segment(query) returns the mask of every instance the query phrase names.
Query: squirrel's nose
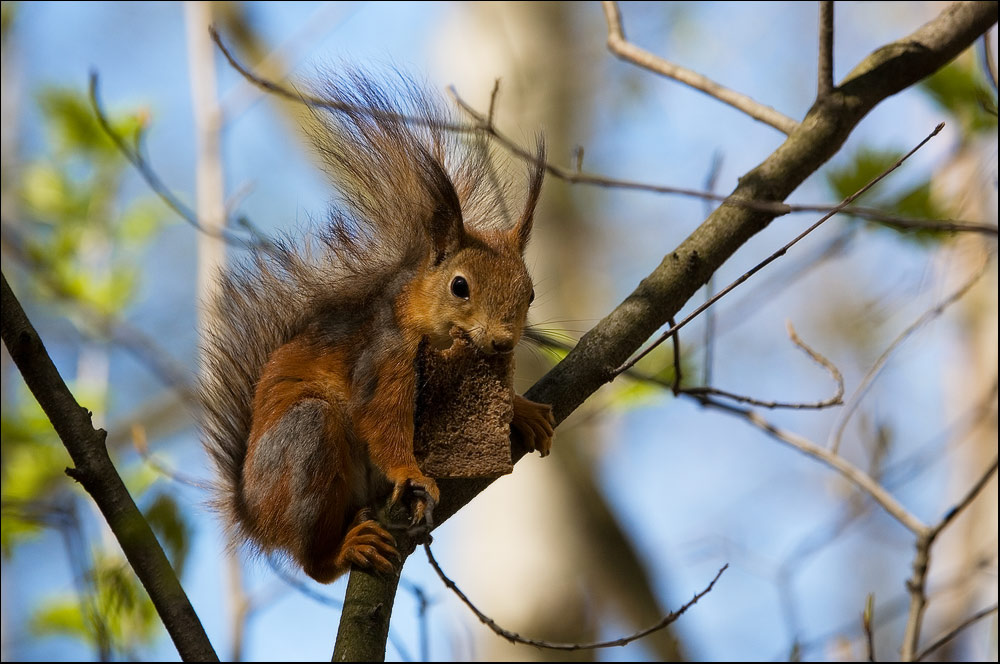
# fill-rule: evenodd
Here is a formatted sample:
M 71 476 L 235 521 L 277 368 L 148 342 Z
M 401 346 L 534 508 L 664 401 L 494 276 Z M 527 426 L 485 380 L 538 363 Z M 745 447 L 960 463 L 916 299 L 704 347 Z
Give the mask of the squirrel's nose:
M 514 341 L 513 337 L 507 337 L 505 338 L 497 338 L 492 341 L 492 346 L 495 353 L 504 354 L 512 352 L 514 347 Z

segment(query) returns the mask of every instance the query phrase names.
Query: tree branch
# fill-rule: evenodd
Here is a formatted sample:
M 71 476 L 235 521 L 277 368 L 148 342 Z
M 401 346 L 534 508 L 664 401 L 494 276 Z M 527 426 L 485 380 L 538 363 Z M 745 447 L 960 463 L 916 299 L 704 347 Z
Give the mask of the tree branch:
M 672 611 L 655 624 L 625 637 L 605 641 L 585 643 L 558 643 L 524 637 L 502 627 L 476 607 L 451 579 L 445 575 L 432 553 L 429 545 L 425 543 L 424 547 L 428 560 L 441 580 L 474 614 L 479 620 L 496 634 L 512 643 L 519 643 L 540 648 L 563 651 L 589 650 L 623 646 L 649 635 L 670 625 L 704 596 L 710 592 L 723 573 L 728 567 L 728 563 L 719 569 L 709 585 L 676 611 Z
M 608 27 L 607 45 L 610 51 L 620 58 L 650 71 L 675 80 L 711 96 L 731 106 L 757 120 L 773 127 L 787 135 L 792 133 L 798 125 L 795 121 L 770 107 L 759 103 L 747 96 L 729 89 L 696 72 L 672 63 L 630 43 L 625 39 L 621 16 L 617 3 L 611 0 L 603 0 L 602 4 Z
M 78 404 L 55 367 L 44 346 L 10 288 L 4 275 L 2 279 L 2 339 L 32 393 L 45 412 L 73 460 L 76 467 L 65 471 L 83 486 L 101 510 L 133 569 L 145 588 L 182 658 L 187 661 L 219 661 L 178 579 L 151 529 L 128 493 L 109 456 L 105 445 L 106 431 L 92 427 L 90 412 Z
M 913 571 L 911 577 L 907 581 L 907 588 L 910 595 L 910 601 L 907 621 L 905 626 L 901 656 L 901 661 L 913 661 L 918 658 L 917 651 L 919 643 L 923 617 L 928 602 L 926 594 L 926 583 L 930 560 L 930 549 L 938 536 L 979 494 L 998 469 L 998 459 L 996 456 L 991 465 L 970 488 L 956 506 L 950 509 L 937 524 L 927 528 L 918 537 L 912 567 Z
M 921 661 L 933 652 L 944 645 L 956 636 L 962 631 L 980 620 L 993 614 L 998 611 L 998 604 L 994 603 L 993 606 L 981 610 L 974 614 L 944 635 L 925 649 L 916 657 L 914 661 Z

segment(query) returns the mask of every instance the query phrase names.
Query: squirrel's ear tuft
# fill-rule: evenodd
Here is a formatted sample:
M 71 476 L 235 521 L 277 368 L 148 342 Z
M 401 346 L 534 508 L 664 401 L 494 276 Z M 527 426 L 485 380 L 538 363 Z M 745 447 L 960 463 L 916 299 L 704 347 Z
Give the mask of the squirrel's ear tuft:
M 433 208 L 425 223 L 425 227 L 431 240 L 435 255 L 435 264 L 439 263 L 449 254 L 454 252 L 462 243 L 464 236 L 464 225 L 459 197 L 451 180 L 441 163 L 428 152 L 424 151 L 422 165 L 424 171 L 422 181 L 433 204 Z
M 536 141 L 536 158 L 531 172 L 527 198 L 525 202 L 525 207 L 519 220 L 513 231 L 516 235 L 519 249 L 523 253 L 530 237 L 533 221 L 534 212 L 539 198 L 546 167 L 546 152 L 544 140 L 540 135 Z

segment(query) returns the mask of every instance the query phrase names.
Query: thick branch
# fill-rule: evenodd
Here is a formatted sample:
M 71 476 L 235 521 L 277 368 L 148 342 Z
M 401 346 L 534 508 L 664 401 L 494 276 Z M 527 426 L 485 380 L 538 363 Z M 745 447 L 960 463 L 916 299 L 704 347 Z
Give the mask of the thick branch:
M 44 346 L 3 276 L 2 281 L 2 339 L 32 393 L 45 412 L 74 462 L 75 468 L 67 470 L 91 495 L 105 517 L 128 560 L 148 593 L 182 658 L 187 661 L 218 661 L 217 657 L 198 618 L 155 536 L 129 494 L 108 455 L 105 443 L 106 432 L 92 427 L 90 413 L 76 402 L 50 358 Z

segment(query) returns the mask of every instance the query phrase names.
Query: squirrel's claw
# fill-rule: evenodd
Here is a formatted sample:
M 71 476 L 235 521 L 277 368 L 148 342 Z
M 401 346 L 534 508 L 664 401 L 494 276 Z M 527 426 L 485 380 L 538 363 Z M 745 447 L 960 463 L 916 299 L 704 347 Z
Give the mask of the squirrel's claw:
M 400 501 L 408 490 L 413 493 L 414 499 L 412 516 L 410 525 L 413 526 L 426 520 L 428 527 L 432 527 L 432 513 L 440 498 L 440 493 L 435 481 L 431 478 L 420 474 L 418 469 L 413 468 L 412 472 L 394 481 L 394 488 L 390 501 L 390 505 L 394 505 Z
M 534 402 L 515 394 L 513 409 L 513 419 L 511 424 L 512 428 L 520 437 L 525 446 L 531 451 L 537 450 L 543 458 L 549 454 L 556 421 L 550 405 Z

